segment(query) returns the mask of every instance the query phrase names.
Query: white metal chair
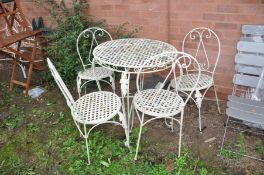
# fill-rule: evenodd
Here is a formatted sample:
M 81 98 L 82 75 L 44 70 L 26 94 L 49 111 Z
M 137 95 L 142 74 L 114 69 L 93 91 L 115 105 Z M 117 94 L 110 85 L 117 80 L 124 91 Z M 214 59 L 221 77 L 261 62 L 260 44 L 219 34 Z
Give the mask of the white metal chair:
M 91 81 L 96 81 L 99 90 L 101 91 L 100 81 L 101 81 L 105 82 L 111 86 L 114 92 L 115 92 L 115 80 L 114 76 L 113 71 L 110 70 L 103 67 L 101 67 L 97 66 L 92 54 L 93 48 L 102 42 L 109 40 L 113 40 L 110 34 L 104 29 L 97 27 L 92 27 L 85 30 L 80 33 L 77 39 L 76 45 L 78 54 L 81 61 L 83 67 L 82 71 L 78 72 L 77 79 L 77 89 L 80 97 L 81 95 L 81 90 L 83 86 L 87 83 Z M 83 44 L 91 48 L 86 48 L 86 50 L 79 50 L 81 49 L 80 44 Z M 88 51 L 87 55 L 84 58 L 83 53 L 83 52 L 87 52 Z M 105 80 L 105 78 L 109 78 L 109 81 Z M 84 80 L 84 83 L 82 83 L 82 80 Z
M 188 54 L 181 52 L 176 51 L 174 52 L 166 52 L 157 55 L 146 61 L 138 71 L 136 83 L 137 87 L 137 92 L 134 97 L 133 102 L 136 113 L 139 120 L 140 128 L 138 138 L 135 158 L 133 159 L 137 160 L 138 151 L 141 137 L 142 129 L 148 123 L 153 120 L 162 118 L 169 119 L 176 121 L 179 125 L 180 130 L 179 137 L 179 143 L 178 156 L 180 156 L 181 150 L 181 144 L 182 130 L 184 110 L 186 104 L 195 89 L 197 84 L 200 77 L 200 66 L 194 57 Z M 172 91 L 164 89 L 167 81 L 172 78 L 175 79 L 183 74 L 184 69 L 186 69 L 190 64 L 195 64 L 197 67 L 197 76 L 187 98 L 184 100 L 178 93 L 177 88 L 172 90 Z M 153 89 L 144 89 L 144 83 L 142 78 L 142 74 L 154 73 L 152 72 L 162 72 L 164 76 L 166 74 L 164 81 L 159 88 Z M 155 67 L 146 68 L 148 64 L 153 65 L 155 62 Z M 180 118 L 178 119 L 174 117 L 178 114 L 180 114 Z M 182 84 L 181 83 L 179 78 L 178 84 Z
M 88 158 L 88 164 L 90 164 L 89 147 L 88 142 L 88 138 L 91 131 L 100 124 L 111 123 L 117 124 L 122 126 L 125 129 L 126 141 L 125 145 L 129 147 L 129 138 L 126 120 L 121 112 L 120 113 L 121 107 L 121 101 L 119 97 L 115 94 L 111 92 L 103 91 L 95 92 L 87 94 L 75 101 L 67 88 L 53 64 L 48 57 L 47 59 L 48 65 L 51 72 L 56 82 L 64 96 L 66 100 L 67 104 L 71 110 L 71 113 L 73 117 L 74 122 L 77 127 L 79 131 L 81 136 L 85 138 Z M 117 115 L 119 115 L 120 122 L 110 120 Z M 89 129 L 86 125 L 94 125 Z M 83 124 L 83 129 L 81 128 Z
M 212 30 L 208 28 L 202 27 L 198 27 L 200 28 L 195 28 L 188 32 L 183 41 L 182 47 L 182 51 L 189 53 L 195 57 L 199 62 L 201 69 L 201 76 L 198 84 L 195 90 L 196 91 L 195 96 L 190 98 L 197 104 L 199 115 L 199 128 L 200 132 L 202 131 L 201 120 L 201 108 L 203 99 L 210 87 L 213 87 L 216 99 L 216 101 L 219 113 L 220 113 L 220 109 L 219 102 L 215 86 L 214 79 L 215 71 L 220 55 L 220 42 L 219 38 L 216 33 Z M 181 84 L 177 87 L 179 91 L 186 92 L 191 91 L 194 85 L 194 83 L 198 76 L 197 72 L 197 68 L 194 64 L 194 66 L 189 66 L 186 70 L 186 74 L 182 75 L 182 77 L 177 77 L 182 79 Z M 169 86 L 170 87 L 175 88 L 175 83 L 173 80 Z M 173 122 L 171 122 L 170 127 L 173 127 Z M 189 49 L 191 48 L 197 48 L 195 49 Z

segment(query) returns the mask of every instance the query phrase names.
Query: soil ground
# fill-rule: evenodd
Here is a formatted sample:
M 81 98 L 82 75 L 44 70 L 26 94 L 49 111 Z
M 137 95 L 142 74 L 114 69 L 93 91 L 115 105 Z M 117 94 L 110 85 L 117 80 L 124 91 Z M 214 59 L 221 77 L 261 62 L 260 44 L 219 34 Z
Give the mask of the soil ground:
M 264 174 L 264 163 L 259 161 L 243 157 L 238 160 L 218 156 L 219 154 L 227 116 L 225 115 L 226 101 L 221 101 L 221 114 L 218 113 L 217 107 L 215 101 L 209 100 L 205 100 L 202 106 L 202 124 L 203 130 L 201 134 L 198 129 L 198 112 L 196 106 L 193 104 L 189 104 L 185 111 L 183 131 L 183 148 L 186 147 L 190 148 L 193 156 L 200 160 L 202 160 L 211 167 L 221 167 L 226 170 L 224 174 L 229 174 L 228 171 L 238 175 L 249 174 Z M 178 138 L 178 128 L 175 124 L 175 131 L 171 132 L 165 125 L 163 120 L 156 120 L 145 126 L 147 129 L 142 138 L 143 146 L 140 155 L 153 163 L 162 162 L 166 155 L 177 152 Z M 5 93 L 13 99 L 14 105 L 23 106 L 24 111 L 35 109 L 46 109 L 59 112 L 64 111 L 69 112 L 69 108 L 67 108 L 66 103 L 58 88 L 56 87 L 45 87 L 48 91 L 44 95 L 37 99 L 30 99 L 30 103 L 25 103 L 25 99 L 21 89 L 15 88 L 16 94 L 12 92 L 3 92 L 8 90 L 2 86 L 0 93 Z M 10 76 L 11 68 L 9 63 L 0 63 L 0 82 L 8 81 Z M 115 135 L 122 135 L 122 130 L 119 128 L 110 126 L 99 128 L 106 132 Z M 3 122 L 4 118 L 10 111 L 10 104 L 3 104 L 0 108 L 0 122 Z M 7 141 L 5 136 L 10 134 L 7 129 L 1 129 L 0 148 L 3 148 Z M 235 131 L 230 130 L 231 134 L 227 136 L 229 140 L 226 143 L 232 142 L 237 143 L 239 139 Z M 34 74 L 31 88 L 36 85 L 40 85 L 38 74 Z M 51 106 L 47 107 L 47 102 L 52 103 L 57 103 L 53 110 Z M 247 147 L 254 148 L 254 145 L 250 141 L 245 143 Z M 251 139 L 256 137 L 250 135 L 246 135 L 246 139 L 253 140 Z M 76 89 L 71 89 L 73 95 L 77 97 Z M 138 127 L 138 120 L 135 115 L 135 127 Z M 16 137 L 18 130 L 12 133 L 13 137 Z M 167 162 L 166 165 L 169 169 L 172 162 Z M 117 83 L 117 92 L 120 92 L 118 80 Z M 45 139 L 45 131 L 42 135 L 44 141 Z M 131 91 L 135 91 L 135 87 L 133 87 Z M 105 86 L 106 91 L 110 89 Z M 212 140 L 208 142 L 204 142 L 209 139 Z M 135 84 L 134 79 L 131 84 Z M 21 78 L 21 75 L 17 75 Z M 263 137 L 261 138 L 263 142 Z

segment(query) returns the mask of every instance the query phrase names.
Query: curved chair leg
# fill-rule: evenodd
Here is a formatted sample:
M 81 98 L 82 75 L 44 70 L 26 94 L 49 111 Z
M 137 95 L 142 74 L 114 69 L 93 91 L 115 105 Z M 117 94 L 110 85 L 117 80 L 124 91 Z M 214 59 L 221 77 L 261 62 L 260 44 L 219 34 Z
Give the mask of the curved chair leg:
M 101 91 L 101 87 L 99 81 L 100 80 L 96 80 L 96 81 L 99 91 Z
M 90 165 L 90 161 L 89 148 L 88 142 L 88 138 L 89 137 L 85 138 L 86 146 L 87 155 L 88 159 L 88 165 Z
M 77 91 L 79 95 L 79 99 L 81 96 L 81 77 L 80 79 L 78 75 L 77 77 Z
M 130 111 L 131 109 L 130 113 L 130 117 L 129 121 L 130 119 L 129 124 L 129 132 L 133 132 L 132 131 L 134 123 L 134 113 L 135 115 L 134 111 L 135 111 L 133 103 L 132 104 L 131 108 Z
M 170 119 L 170 123 L 167 122 L 167 118 L 165 118 L 164 121 L 165 121 L 165 125 L 172 130 L 170 131 L 173 132 L 174 131 L 173 120 L 174 119 Z
M 111 77 L 110 75 L 110 82 L 112 83 L 112 87 L 114 94 L 115 92 L 115 76 L 114 73 Z
M 218 97 L 217 92 L 215 86 L 216 85 L 213 85 L 215 96 L 216 97 L 216 101 L 219 113 L 221 114 L 220 106 Z
M 229 120 L 229 116 L 227 116 L 227 119 L 224 133 L 222 140 L 221 149 L 220 150 L 224 149 L 223 148 L 226 135 L 227 131 L 228 124 Z
M 181 153 L 181 147 L 182 135 L 182 131 L 183 121 L 184 109 L 181 113 L 180 126 L 179 140 L 179 144 L 178 157 L 180 157 Z
M 198 111 L 199 119 L 198 118 L 199 122 L 199 131 L 202 132 L 202 128 L 201 124 L 202 126 L 201 121 L 201 107 L 198 107 Z
M 139 146 L 142 132 L 144 117 L 144 112 L 142 115 L 142 120 L 140 122 L 140 128 L 137 142 L 136 153 L 134 159 L 135 160 L 137 160 Z
M 199 90 L 196 90 L 195 96 L 196 100 L 196 104 L 198 108 L 198 112 L 199 122 L 199 128 L 200 132 L 202 132 L 201 119 L 201 108 L 203 97 L 200 92 Z
M 174 131 L 173 124 L 174 123 L 172 118 L 170 121 L 170 123 L 168 123 L 166 118 L 163 120 L 165 121 L 165 125 L 171 129 L 171 133 L 172 132 Z M 171 88 L 171 82 L 170 82 L 167 88 L 167 90 L 170 90 Z

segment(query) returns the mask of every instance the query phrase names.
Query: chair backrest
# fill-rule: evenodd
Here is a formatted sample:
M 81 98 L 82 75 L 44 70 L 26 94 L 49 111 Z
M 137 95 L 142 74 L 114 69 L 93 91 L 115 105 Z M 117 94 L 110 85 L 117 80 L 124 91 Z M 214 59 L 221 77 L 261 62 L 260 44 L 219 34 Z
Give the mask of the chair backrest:
M 186 53 L 177 51 L 173 51 L 169 52 L 166 52 L 156 55 L 145 61 L 145 62 L 139 69 L 137 73 L 137 76 L 136 83 L 138 94 L 143 88 L 144 90 L 144 83 L 142 79 L 142 75 L 146 76 L 153 73 L 158 73 L 163 76 L 164 79 L 158 87 L 155 88 L 159 90 L 157 90 L 150 100 L 154 100 L 155 101 L 156 96 L 158 96 L 162 89 L 165 89 L 165 87 L 171 79 L 177 80 L 178 81 L 173 81 L 175 84 L 176 89 L 172 89 L 172 91 L 178 94 L 178 86 L 181 82 L 182 80 L 181 78 L 183 74 L 185 74 L 186 68 L 187 70 L 189 66 L 195 65 L 197 67 L 197 71 L 198 75 L 197 80 L 194 81 L 193 88 L 190 92 L 186 93 L 188 95 L 185 101 L 185 105 L 186 104 L 196 87 L 200 78 L 201 69 L 199 64 L 197 60 L 192 56 Z
M 264 36 L 264 25 L 260 26 L 261 25 L 246 25 L 242 27 L 242 32 L 244 35 L 237 44 L 237 50 L 238 52 L 235 57 L 235 74 L 233 80 L 234 85 L 233 94 L 234 95 L 238 93 L 237 90 L 238 90 L 237 86 L 240 86 L 240 91 L 246 91 L 239 95 L 247 98 L 251 98 L 252 93 L 254 92 L 257 87 L 262 76 L 261 76 L 264 72 L 264 40 L 260 41 Z M 259 86 L 258 88 L 263 90 L 264 88 L 263 86 Z
M 92 67 L 95 65 L 92 53 L 93 49 L 99 44 L 108 40 L 112 40 L 112 38 L 109 32 L 108 32 L 104 29 L 97 27 L 91 27 L 87 29 L 86 29 L 80 33 L 77 39 L 76 44 L 77 51 L 82 64 L 84 69 L 87 67 Z
M 264 36 L 264 25 L 243 25 L 242 28 L 242 34 L 246 36 Z
M 205 71 L 213 75 L 214 77 L 214 73 L 220 56 L 220 52 L 221 50 L 219 37 L 217 35 L 214 31 L 208 28 L 204 27 L 197 27 L 199 28 L 195 28 L 188 32 L 186 36 L 184 37 L 182 45 L 182 51 L 188 53 L 192 55 L 199 61 L 201 68 L 202 71 Z M 195 66 L 194 69 L 195 71 Z
M 53 64 L 49 58 L 47 58 L 47 60 L 48 66 L 51 72 L 51 73 L 55 80 L 57 84 L 64 96 L 66 100 L 67 104 L 71 109 L 72 110 L 74 106 L 74 100 L 71 94 L 65 84 L 61 78 L 61 77 Z

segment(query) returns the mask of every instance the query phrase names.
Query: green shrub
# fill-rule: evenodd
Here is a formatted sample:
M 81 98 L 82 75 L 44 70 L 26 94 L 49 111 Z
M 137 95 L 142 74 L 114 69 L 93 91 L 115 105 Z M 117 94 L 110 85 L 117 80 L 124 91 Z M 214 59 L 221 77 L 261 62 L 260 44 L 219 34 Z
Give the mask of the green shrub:
M 63 79 L 67 84 L 75 83 L 77 72 L 81 70 L 82 66 L 77 53 L 76 48 L 76 40 L 80 32 L 87 28 L 96 26 L 97 27 L 101 27 L 111 32 L 112 38 L 118 38 L 133 37 L 138 30 L 138 28 L 127 33 L 126 24 L 118 26 L 110 26 L 106 24 L 103 20 L 99 21 L 95 21 L 92 17 L 85 14 L 88 4 L 83 0 L 76 1 L 72 0 L 72 8 L 66 6 L 63 0 L 59 3 L 54 0 L 35 0 L 37 3 L 42 4 L 47 8 L 50 13 L 53 20 L 57 26 L 53 33 L 48 36 L 50 42 L 45 50 L 48 57 L 52 59 L 56 67 Z M 79 44 L 82 55 L 86 55 L 82 51 L 88 51 L 90 47 L 90 43 L 86 41 L 86 43 Z M 53 80 L 49 73 L 45 73 L 44 78 L 50 82 Z

